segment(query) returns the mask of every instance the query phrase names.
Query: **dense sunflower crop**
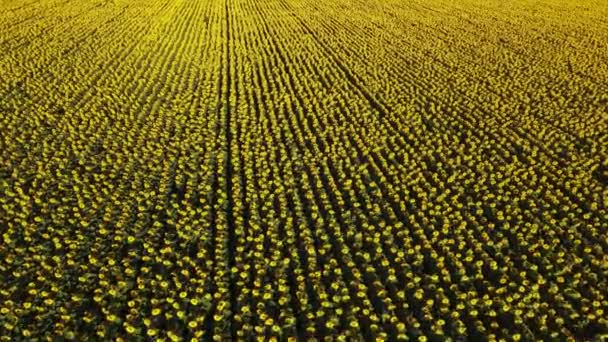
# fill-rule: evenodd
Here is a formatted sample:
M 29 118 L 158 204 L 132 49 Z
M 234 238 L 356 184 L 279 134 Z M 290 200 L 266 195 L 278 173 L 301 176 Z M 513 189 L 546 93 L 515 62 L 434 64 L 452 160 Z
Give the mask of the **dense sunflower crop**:
M 600 339 L 608 333 L 608 3 L 601 0 L 488 0 L 327 0 L 13 0 L 0 3 L 0 341 L 30 340 L 203 341 L 251 340 L 511 341 Z

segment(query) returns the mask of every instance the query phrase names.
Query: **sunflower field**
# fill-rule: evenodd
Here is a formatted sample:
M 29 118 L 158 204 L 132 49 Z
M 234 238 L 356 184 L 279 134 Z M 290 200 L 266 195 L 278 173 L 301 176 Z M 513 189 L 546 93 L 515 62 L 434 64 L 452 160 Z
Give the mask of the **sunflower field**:
M 608 2 L 601 0 L 205 0 L 0 0 L 0 341 L 597 341 L 608 336 Z

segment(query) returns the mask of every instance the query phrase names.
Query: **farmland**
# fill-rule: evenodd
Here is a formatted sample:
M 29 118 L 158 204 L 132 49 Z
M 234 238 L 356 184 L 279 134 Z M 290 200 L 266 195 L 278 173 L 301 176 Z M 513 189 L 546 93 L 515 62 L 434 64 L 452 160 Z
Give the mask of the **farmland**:
M 269 340 L 488 341 L 594 340 L 608 333 L 608 3 L 598 0 L 461 0 L 206 0 L 0 0 L 0 340 L 158 340 L 186 341 Z

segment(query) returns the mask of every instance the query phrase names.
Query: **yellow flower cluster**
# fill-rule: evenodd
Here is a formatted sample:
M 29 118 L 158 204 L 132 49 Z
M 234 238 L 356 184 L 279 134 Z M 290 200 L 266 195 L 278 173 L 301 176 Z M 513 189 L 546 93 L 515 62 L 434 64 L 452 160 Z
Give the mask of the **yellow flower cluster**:
M 311 0 L 80 0 L 0 1 L 0 340 L 228 341 L 232 340 L 423 341 L 486 340 L 490 341 L 587 340 L 608 335 L 608 53 L 607 7 L 600 0 L 492 1 Z

